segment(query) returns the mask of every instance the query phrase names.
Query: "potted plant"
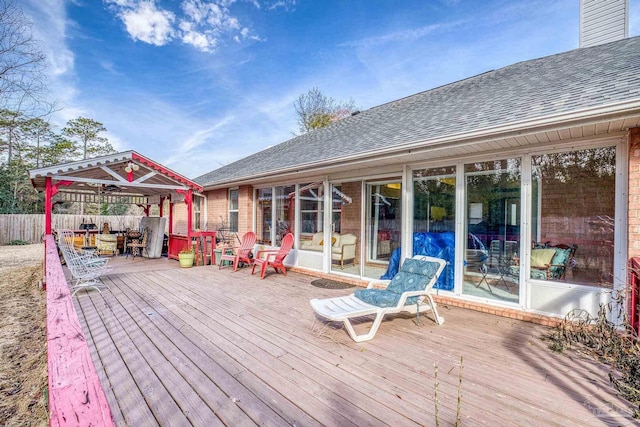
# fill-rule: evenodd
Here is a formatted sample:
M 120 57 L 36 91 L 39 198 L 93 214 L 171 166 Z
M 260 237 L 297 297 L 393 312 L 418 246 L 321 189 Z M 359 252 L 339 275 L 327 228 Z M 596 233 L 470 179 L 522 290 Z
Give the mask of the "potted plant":
M 178 257 L 179 263 L 181 268 L 187 268 L 192 267 L 194 262 L 195 252 L 192 247 L 189 249 L 185 249 L 181 251 L 178 253 Z

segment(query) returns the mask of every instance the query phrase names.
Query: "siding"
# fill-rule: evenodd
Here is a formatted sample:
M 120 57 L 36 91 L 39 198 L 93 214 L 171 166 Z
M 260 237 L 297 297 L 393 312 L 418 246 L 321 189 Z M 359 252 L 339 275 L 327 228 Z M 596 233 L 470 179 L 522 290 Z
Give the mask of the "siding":
M 620 40 L 628 37 L 628 0 L 580 0 L 580 47 L 588 47 Z

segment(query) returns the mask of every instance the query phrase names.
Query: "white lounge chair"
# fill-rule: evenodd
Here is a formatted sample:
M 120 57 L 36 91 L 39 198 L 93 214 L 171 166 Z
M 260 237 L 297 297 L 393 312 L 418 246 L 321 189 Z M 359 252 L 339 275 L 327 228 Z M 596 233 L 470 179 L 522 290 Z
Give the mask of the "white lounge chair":
M 418 255 L 405 261 L 400 270 L 391 281 L 371 281 L 366 289 L 358 290 L 353 294 L 347 296 L 324 299 L 314 299 L 310 301 L 312 307 L 318 315 L 331 321 L 341 321 L 352 339 L 357 342 L 371 340 L 375 335 L 380 325 L 384 315 L 401 312 L 418 313 L 430 310 L 433 312 L 435 322 L 439 325 L 443 323 L 444 319 L 438 315 L 437 308 L 431 295 L 433 287 L 447 263 L 443 259 Z M 351 319 L 370 315 L 375 315 L 372 325 L 368 333 L 357 335 L 351 323 Z M 386 289 L 375 289 L 381 285 L 386 285 Z

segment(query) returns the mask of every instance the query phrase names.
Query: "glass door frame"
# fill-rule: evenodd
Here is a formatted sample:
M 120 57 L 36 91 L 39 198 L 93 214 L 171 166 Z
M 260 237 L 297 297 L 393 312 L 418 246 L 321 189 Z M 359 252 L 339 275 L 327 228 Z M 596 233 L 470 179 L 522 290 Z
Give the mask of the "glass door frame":
M 369 192 L 373 186 L 382 186 L 390 184 L 398 184 L 401 186 L 400 191 L 400 200 L 398 205 L 401 210 L 404 210 L 403 202 L 404 192 L 404 183 L 402 177 L 379 180 L 364 180 L 365 190 L 363 194 L 366 201 L 365 208 L 364 241 L 367 243 L 364 245 L 365 255 L 365 262 L 369 262 L 379 264 L 388 264 L 389 261 L 381 261 L 372 257 L 374 247 L 377 248 L 378 234 L 379 228 L 373 236 L 373 225 L 369 219 L 372 218 L 375 223 L 378 224 L 378 211 L 373 219 L 371 200 L 374 194 Z M 404 216 L 404 212 L 400 212 L 400 218 L 396 218 L 396 221 L 400 221 L 400 227 L 397 241 L 400 246 L 402 243 L 402 237 L 403 229 L 402 225 Z M 375 241 L 376 245 L 369 241 L 369 236 Z M 380 197 L 385 198 L 381 194 Z

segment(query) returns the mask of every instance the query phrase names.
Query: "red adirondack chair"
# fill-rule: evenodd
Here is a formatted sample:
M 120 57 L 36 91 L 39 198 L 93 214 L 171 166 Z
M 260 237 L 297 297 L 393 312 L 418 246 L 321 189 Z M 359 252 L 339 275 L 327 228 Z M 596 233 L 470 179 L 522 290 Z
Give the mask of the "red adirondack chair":
M 280 271 L 286 276 L 286 268 L 283 263 L 285 258 L 293 247 L 294 238 L 293 234 L 289 233 L 283 237 L 280 249 L 259 251 L 254 260 L 252 271 L 253 274 L 257 265 L 260 265 L 261 271 L 261 279 L 264 278 L 267 267 L 271 266 L 275 269 L 276 273 Z M 263 259 L 260 255 L 266 255 Z
M 238 263 L 244 262 L 251 266 L 253 261 L 250 255 L 256 241 L 256 237 L 255 233 L 250 231 L 244 234 L 241 241 L 241 245 L 238 247 L 224 247 L 219 262 L 219 269 L 221 269 L 223 261 L 230 261 L 233 263 L 234 271 L 237 271 Z

